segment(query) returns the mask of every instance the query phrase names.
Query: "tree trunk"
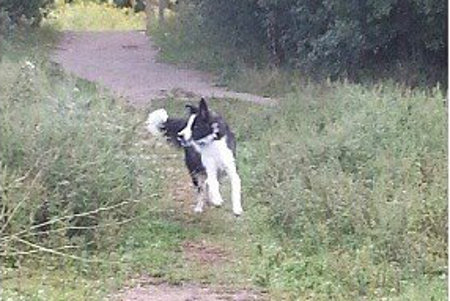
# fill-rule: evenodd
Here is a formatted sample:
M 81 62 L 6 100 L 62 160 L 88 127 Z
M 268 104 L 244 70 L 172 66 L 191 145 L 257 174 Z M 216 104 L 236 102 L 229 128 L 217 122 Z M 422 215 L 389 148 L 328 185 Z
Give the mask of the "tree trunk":
M 159 20 L 158 18 L 159 24 L 160 26 L 164 25 L 165 21 L 164 15 L 164 11 L 168 6 L 168 0 L 159 0 Z
M 146 21 L 146 34 L 149 35 L 153 24 L 154 18 L 156 17 L 153 10 L 154 6 L 152 5 L 151 0 L 144 0 L 145 7 Z

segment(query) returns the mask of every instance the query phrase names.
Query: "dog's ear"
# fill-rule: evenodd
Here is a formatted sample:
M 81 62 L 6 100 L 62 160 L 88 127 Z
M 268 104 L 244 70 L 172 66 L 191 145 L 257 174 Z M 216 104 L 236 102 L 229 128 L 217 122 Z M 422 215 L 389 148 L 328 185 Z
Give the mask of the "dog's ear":
M 199 110 L 198 107 L 195 106 L 190 104 L 186 104 L 185 106 L 185 110 L 188 115 L 197 114 Z
M 210 120 L 209 119 L 209 112 L 206 101 L 204 98 L 201 98 L 199 106 L 199 113 L 198 113 L 200 117 L 201 118 L 206 121 Z

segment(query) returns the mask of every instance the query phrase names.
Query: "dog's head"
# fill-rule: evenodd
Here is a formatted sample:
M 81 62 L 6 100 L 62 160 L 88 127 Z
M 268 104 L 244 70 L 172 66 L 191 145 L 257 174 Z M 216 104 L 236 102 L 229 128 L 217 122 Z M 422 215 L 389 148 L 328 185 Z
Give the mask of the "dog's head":
M 215 114 L 210 111 L 204 98 L 201 98 L 200 102 L 198 107 L 191 105 L 185 105 L 189 115 L 186 127 L 179 131 L 178 135 L 178 139 L 183 146 L 190 146 L 194 143 L 200 146 L 206 145 L 219 138 L 219 123 Z

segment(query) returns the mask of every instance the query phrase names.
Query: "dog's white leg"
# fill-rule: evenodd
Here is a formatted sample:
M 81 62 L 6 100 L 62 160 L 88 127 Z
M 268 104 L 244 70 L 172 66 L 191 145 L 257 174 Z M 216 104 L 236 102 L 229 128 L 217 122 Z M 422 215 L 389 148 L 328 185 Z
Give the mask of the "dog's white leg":
M 241 203 L 241 181 L 239 176 L 234 165 L 230 166 L 228 166 L 226 170 L 231 181 L 231 193 L 233 213 L 236 215 L 241 215 L 243 211 Z
M 219 187 L 219 183 L 216 176 L 211 178 L 208 176 L 207 182 L 208 188 L 209 199 L 212 204 L 216 206 L 220 206 L 223 204 L 223 200 L 220 194 Z
M 221 206 L 223 202 L 223 200 L 220 194 L 219 185 L 219 183 L 217 177 L 217 171 L 215 170 L 207 170 L 207 178 L 206 180 L 209 198 L 209 200 L 213 205 L 217 206 Z
M 206 186 L 206 180 L 205 176 L 201 175 L 199 175 L 197 179 L 198 183 L 197 191 L 196 196 L 196 201 L 197 201 L 196 205 L 194 209 L 194 212 L 199 213 L 203 212 L 204 203 Z
M 217 206 L 221 206 L 223 202 L 223 200 L 220 194 L 219 185 L 219 183 L 217 177 L 218 170 L 217 169 L 216 163 L 208 158 L 206 158 L 202 157 L 202 162 L 205 167 L 206 171 L 206 182 L 208 193 L 209 200 L 213 205 Z
M 197 195 L 197 203 L 194 209 L 194 212 L 199 213 L 203 212 L 203 208 L 204 204 L 203 194 L 200 192 L 198 192 Z

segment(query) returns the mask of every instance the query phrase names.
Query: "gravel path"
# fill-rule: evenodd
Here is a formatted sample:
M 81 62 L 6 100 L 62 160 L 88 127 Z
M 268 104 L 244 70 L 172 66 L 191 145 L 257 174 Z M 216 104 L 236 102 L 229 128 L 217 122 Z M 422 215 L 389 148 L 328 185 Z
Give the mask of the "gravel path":
M 158 62 L 157 57 L 158 50 L 154 47 L 151 40 L 142 31 L 114 31 L 106 32 L 65 32 L 62 40 L 52 55 L 52 60 L 59 64 L 67 71 L 77 76 L 88 80 L 97 82 L 120 96 L 124 96 L 131 105 L 143 106 L 153 99 L 160 99 L 172 95 L 184 97 L 204 96 L 210 98 L 231 98 L 260 103 L 270 103 L 271 99 L 249 94 L 230 91 L 220 87 L 214 86 L 213 77 L 207 73 L 178 67 L 174 65 Z

